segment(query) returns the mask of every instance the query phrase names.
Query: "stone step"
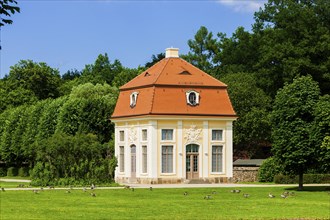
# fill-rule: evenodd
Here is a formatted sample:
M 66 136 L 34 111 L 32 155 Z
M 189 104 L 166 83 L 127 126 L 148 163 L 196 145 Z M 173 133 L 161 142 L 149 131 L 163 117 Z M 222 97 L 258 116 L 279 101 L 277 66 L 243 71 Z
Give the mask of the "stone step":
M 207 180 L 199 179 L 192 179 L 190 180 L 189 180 L 188 184 L 209 184 L 211 183 Z

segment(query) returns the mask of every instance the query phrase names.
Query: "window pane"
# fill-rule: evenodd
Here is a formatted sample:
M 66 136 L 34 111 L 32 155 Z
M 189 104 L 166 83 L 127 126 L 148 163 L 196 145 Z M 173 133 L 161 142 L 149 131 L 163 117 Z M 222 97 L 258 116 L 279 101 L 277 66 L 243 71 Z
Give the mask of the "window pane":
M 212 146 L 212 172 L 223 172 L 222 163 L 223 159 L 222 157 L 222 153 L 223 147 L 221 146 Z
M 143 141 L 147 141 L 147 131 L 148 130 L 144 129 L 142 131 L 142 139 Z
M 143 173 L 147 173 L 147 146 L 142 146 L 142 171 Z
M 120 132 L 120 141 L 124 141 L 124 131 L 120 131 L 119 134 Z
M 212 130 L 212 140 L 222 140 L 222 135 L 223 131 L 221 130 Z
M 119 163 L 120 165 L 119 166 L 120 172 L 124 172 L 124 147 L 122 146 L 119 147 L 120 151 L 120 156 L 119 161 L 120 159 Z
M 173 140 L 173 129 L 162 129 L 162 140 Z
M 172 173 L 173 171 L 173 146 L 162 146 L 162 173 Z

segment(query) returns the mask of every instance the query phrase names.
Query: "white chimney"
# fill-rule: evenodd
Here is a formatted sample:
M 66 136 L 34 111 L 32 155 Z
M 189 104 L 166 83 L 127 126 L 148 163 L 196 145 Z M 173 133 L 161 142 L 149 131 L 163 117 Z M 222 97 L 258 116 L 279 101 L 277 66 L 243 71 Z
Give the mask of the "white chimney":
M 166 51 L 165 58 L 175 57 L 179 57 L 179 49 L 177 48 L 167 48 Z

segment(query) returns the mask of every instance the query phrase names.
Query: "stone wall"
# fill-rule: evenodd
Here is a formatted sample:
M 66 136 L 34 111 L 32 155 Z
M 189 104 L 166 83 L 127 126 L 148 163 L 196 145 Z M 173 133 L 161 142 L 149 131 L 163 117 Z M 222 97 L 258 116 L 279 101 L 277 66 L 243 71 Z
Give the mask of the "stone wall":
M 259 167 L 233 167 L 233 175 L 232 182 L 236 183 L 237 182 L 254 182 L 258 181 L 257 174 L 258 176 L 258 171 Z

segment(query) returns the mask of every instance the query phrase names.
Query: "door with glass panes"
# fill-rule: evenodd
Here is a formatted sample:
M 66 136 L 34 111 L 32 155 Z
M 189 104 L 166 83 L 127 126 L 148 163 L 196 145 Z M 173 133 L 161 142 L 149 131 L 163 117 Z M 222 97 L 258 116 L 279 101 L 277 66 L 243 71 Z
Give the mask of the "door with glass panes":
M 199 166 L 198 168 L 199 162 L 199 145 L 194 144 L 190 144 L 186 146 L 186 178 L 189 179 L 198 179 L 199 177 Z

